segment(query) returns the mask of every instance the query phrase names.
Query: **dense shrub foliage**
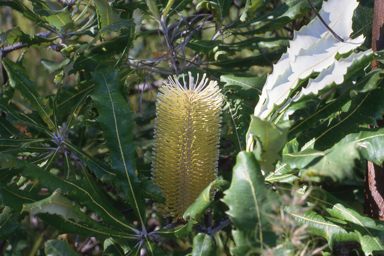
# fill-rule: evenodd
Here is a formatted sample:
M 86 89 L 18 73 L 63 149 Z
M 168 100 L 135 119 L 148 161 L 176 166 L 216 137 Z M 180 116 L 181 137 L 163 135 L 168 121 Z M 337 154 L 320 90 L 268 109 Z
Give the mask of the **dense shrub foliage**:
M 0 238 L 0 251 L 6 255 L 311 255 L 371 255 L 384 253 L 384 224 L 364 215 L 364 173 L 367 160 L 381 166 L 384 156 L 384 128 L 376 128 L 376 121 L 382 118 L 384 101 L 382 69 L 370 70 L 372 60 L 382 60 L 381 53 L 370 51 L 374 1 L 339 0 L 311 1 L 325 21 L 342 40 L 337 39 L 316 17 L 307 0 L 211 0 L 109 1 L 103 0 L 0 0 L 0 19 L 2 32 L 0 36 L 2 77 L 0 105 Z M 157 92 L 163 81 L 174 75 L 180 79 L 190 71 L 193 77 L 206 75 L 210 80 L 217 81 L 224 96 L 219 155 L 218 176 L 177 219 L 165 218 L 155 208 L 165 202 L 162 191 L 152 183 L 151 168 Z

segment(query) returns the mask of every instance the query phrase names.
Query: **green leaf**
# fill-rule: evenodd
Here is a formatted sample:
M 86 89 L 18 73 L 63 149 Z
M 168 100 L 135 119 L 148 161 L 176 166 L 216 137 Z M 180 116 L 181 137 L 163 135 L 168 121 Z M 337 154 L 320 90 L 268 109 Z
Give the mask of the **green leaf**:
M 120 30 L 120 29 L 124 29 L 130 27 L 135 26 L 135 23 L 131 19 L 129 20 L 124 20 L 116 21 L 116 22 L 104 27 L 100 32 L 103 33 L 109 31 L 116 31 L 116 32 Z
M 189 41 L 187 45 L 186 46 L 195 51 L 201 53 L 207 54 L 207 55 L 214 51 L 213 50 L 213 49 L 221 44 L 221 41 L 202 40 L 192 40 L 194 41 Z
M 220 50 L 231 51 L 229 50 L 241 51 L 245 49 L 253 50 L 268 49 L 272 49 L 276 47 L 282 48 L 290 46 L 289 45 L 289 39 L 291 38 L 279 37 L 275 38 L 256 37 L 252 37 L 252 38 L 245 40 L 240 41 L 238 42 L 234 42 L 230 44 L 224 44 L 222 43 L 219 48 Z
M 247 135 L 247 147 L 254 153 L 256 158 L 259 162 L 262 170 L 268 173 L 274 170 L 276 162 L 281 159 L 281 151 L 285 144 L 286 139 L 286 135 L 288 131 L 288 126 L 286 125 L 277 126 L 267 121 L 262 120 L 259 118 L 251 115 L 251 123 Z M 255 142 L 255 146 L 251 145 Z
M 257 102 L 263 86 L 266 80 L 267 75 L 265 75 L 261 77 L 253 76 L 255 77 L 239 77 L 231 74 L 229 75 L 223 75 L 220 77 L 220 81 L 226 83 L 223 87 L 224 91 L 231 90 L 235 90 L 238 95 L 243 99 L 253 100 Z
M 70 246 L 66 240 L 59 241 L 57 240 L 49 240 L 49 241 L 45 243 L 45 247 L 44 252 L 45 252 L 47 256 L 78 256 L 79 254 Z
M 12 136 L 23 137 L 26 136 L 22 133 L 11 124 L 8 120 L 3 117 L 0 116 L 0 138 L 9 138 Z M 1 109 L 1 105 L 0 107 Z
M 56 71 L 60 70 L 70 62 L 70 59 L 66 59 L 60 63 L 56 63 L 56 62 L 44 59 L 41 59 L 41 62 L 46 69 L 51 73 L 55 71 Z
M 61 10 L 52 10 L 49 5 L 45 2 L 38 0 L 34 0 L 32 4 L 33 4 L 33 6 L 34 12 L 38 14 L 44 18 L 51 26 L 55 27 L 58 31 L 63 32 L 65 32 L 72 28 L 73 28 L 74 24 L 71 16 L 67 9 L 69 7 L 66 7 Z
M 190 219 L 185 225 L 181 225 L 173 229 L 162 229 L 154 232 L 155 235 L 159 235 L 159 236 L 171 239 L 172 238 L 181 238 L 186 236 L 190 234 L 194 229 L 193 230 L 194 225 L 196 222 L 192 219 Z
M 147 239 L 145 242 L 145 244 L 147 251 L 147 255 L 150 256 L 162 256 L 166 255 L 164 253 L 155 243 L 151 242 Z M 137 255 L 139 254 L 134 254 Z M 129 253 L 128 255 L 130 255 Z
M 19 90 L 23 96 L 31 102 L 35 109 L 48 126 L 51 131 L 55 131 L 55 125 L 51 119 L 52 111 L 47 101 L 42 97 L 38 93 L 36 89 L 36 83 L 30 81 L 27 74 L 25 69 L 21 66 L 17 64 L 6 58 L 3 60 L 3 64 L 9 76 L 11 86 L 17 90 Z
M 73 212 L 74 203 L 61 195 L 61 189 L 56 189 L 52 194 L 52 195 L 42 200 L 36 202 L 23 205 L 22 211 L 26 211 L 31 213 L 35 215 L 39 213 L 45 213 L 61 215 L 66 219 L 72 219 L 78 222 L 79 216 Z
M 186 221 L 189 218 L 196 219 L 197 214 L 204 214 L 207 209 L 212 205 L 213 201 L 213 194 L 217 191 L 222 190 L 228 187 L 228 182 L 224 180 L 219 180 L 217 179 L 214 181 L 202 191 L 198 197 L 192 205 L 190 205 L 183 215 L 183 217 Z
M 301 178 L 305 180 L 307 176 L 315 178 L 316 176 L 332 178 L 334 182 L 343 180 L 345 178 L 353 178 L 353 171 L 355 167 L 355 160 L 360 160 L 360 154 L 355 141 L 350 143 L 337 146 L 323 152 L 312 149 L 308 149 L 292 154 L 287 153 L 283 154 L 283 158 L 282 162 L 287 163 L 292 168 L 296 168 L 301 169 L 300 174 Z
M 246 152 L 242 151 L 237 155 L 236 162 L 233 171 L 233 175 L 231 185 L 228 190 L 224 191 L 225 195 L 222 201 L 227 204 L 229 208 L 228 214 L 236 227 L 242 230 L 246 230 L 250 231 L 257 230 L 257 234 L 254 236 L 263 244 L 263 227 L 268 221 L 267 213 L 271 210 L 272 204 L 276 203 L 276 195 L 269 190 L 264 183 L 264 178 L 260 171 L 260 167 L 252 152 Z
M 20 42 L 28 46 L 47 46 L 52 44 L 54 40 L 57 40 L 55 38 L 51 38 L 41 37 L 36 35 L 25 33 L 21 31 L 20 27 L 17 26 L 4 32 L 0 33 L 0 42 L 3 46 L 7 40 L 8 44 L 8 45 L 12 45 L 16 43 Z
M 94 3 L 96 7 L 100 28 L 101 30 L 108 26 L 117 22 L 120 20 L 120 16 L 109 4 L 108 0 L 94 0 Z
M 240 20 L 244 22 L 245 21 L 250 19 L 249 16 L 250 14 L 254 15 L 255 11 L 260 7 L 263 2 L 263 0 L 247 0 L 245 4 L 245 7 L 241 16 L 240 15 Z
M 50 31 L 55 32 L 51 27 L 46 25 L 44 19 L 38 15 L 36 14 L 27 7 L 24 5 L 23 1 L 19 0 L 0 0 L 0 6 L 8 6 L 17 11 L 21 13 L 27 18 L 42 27 Z
M 115 172 L 122 188 L 127 196 L 130 204 L 133 208 L 141 224 L 145 226 L 145 208 L 141 198 L 140 187 L 135 165 L 135 153 L 136 147 L 132 144 L 133 136 L 132 130 L 134 125 L 132 121 L 131 107 L 126 102 L 122 92 L 122 83 L 117 71 L 109 69 L 106 69 L 92 73 L 94 82 L 96 83 L 96 89 L 92 94 L 92 98 L 99 114 L 97 120 L 100 124 L 104 132 L 103 134 L 110 152 L 111 165 Z
M 62 192 L 79 202 L 90 210 L 102 217 L 105 222 L 113 226 L 113 229 L 117 231 L 122 230 L 128 234 L 134 234 L 135 229 L 129 224 L 127 222 L 120 212 L 111 204 L 110 199 L 98 187 L 90 178 L 87 174 L 83 180 L 69 181 L 58 176 L 54 175 L 47 171 L 25 161 L 4 153 L 0 153 L 0 166 L 3 168 L 11 168 L 10 170 L 14 173 L 20 173 L 27 178 L 40 181 L 44 180 L 43 184 L 38 183 L 36 187 L 43 187 L 51 191 L 53 191 L 60 187 Z M 10 200 L 4 205 L 9 205 L 14 208 L 22 206 L 19 198 L 25 198 L 29 200 L 24 202 L 27 203 L 35 202 L 37 200 L 29 199 L 31 195 L 25 196 L 20 196 L 12 201 L 8 193 L 7 197 L 2 197 L 3 200 Z M 115 231 L 104 232 L 100 232 L 96 229 L 94 232 L 108 236 Z M 63 219 L 68 223 L 75 222 Z M 19 192 L 13 192 L 16 196 Z M 18 204 L 13 205 L 14 201 Z M 88 230 L 85 226 L 84 230 Z M 1 187 L 0 189 L 7 189 Z M 128 237 L 132 238 L 132 235 Z
M 344 228 L 349 233 L 348 240 L 351 241 L 352 237 L 358 242 L 359 242 L 365 255 L 371 255 L 374 253 L 384 253 L 384 227 L 383 222 L 363 216 L 324 190 L 314 187 L 310 194 L 307 196 L 307 201 L 314 203 L 319 206 L 326 208 L 327 212 L 334 218 L 328 218 L 328 221 L 332 221 L 335 225 L 340 227 L 340 223 L 342 223 Z M 323 223 L 312 222 L 312 219 L 304 219 L 303 224 L 307 223 L 313 226 L 313 228 L 318 229 L 319 234 L 322 232 L 328 240 L 331 249 L 334 242 L 341 240 L 343 241 L 347 240 L 342 233 L 341 236 L 331 236 L 327 238 L 329 229 L 329 225 L 319 225 Z M 300 189 L 297 193 L 304 196 L 305 191 Z M 350 235 L 353 231 L 354 235 Z
M 10 207 L 9 206 L 5 206 L 0 214 L 0 239 L 4 239 L 15 233 L 15 232 L 19 227 L 20 225 L 18 219 L 20 215 L 16 212 Z
M 202 256 L 200 255 L 209 256 L 215 256 L 217 248 L 212 238 L 208 235 L 203 233 L 199 233 L 194 237 L 193 242 L 193 247 L 192 256 Z
M 145 176 L 141 176 L 143 177 L 139 177 L 140 181 L 140 187 L 144 197 L 147 197 L 152 199 L 159 203 L 165 203 L 165 198 L 163 195 L 161 190 L 160 190 L 158 185 L 154 185 L 151 180 L 147 177 Z
M 114 238 L 108 238 L 104 240 L 104 254 L 110 256 L 121 256 L 126 255 L 126 253 L 132 249 L 135 245 L 133 245 L 133 246 L 128 243 L 130 240 Z

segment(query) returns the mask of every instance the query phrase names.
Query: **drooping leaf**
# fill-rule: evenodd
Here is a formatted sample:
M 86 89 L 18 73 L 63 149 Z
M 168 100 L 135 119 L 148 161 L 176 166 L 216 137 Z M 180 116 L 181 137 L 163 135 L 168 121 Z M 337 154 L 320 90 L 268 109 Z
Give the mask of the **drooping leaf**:
M 255 116 L 251 116 L 251 121 L 247 135 L 247 146 L 254 154 L 256 158 L 259 162 L 260 166 L 263 171 L 268 173 L 274 170 L 276 162 L 281 159 L 281 151 L 284 146 L 288 129 L 288 125 L 277 126 L 267 121 L 264 121 L 259 118 Z M 251 145 L 255 143 L 255 146 Z
M 156 231 L 153 233 L 162 237 L 169 238 L 180 238 L 184 237 L 188 235 L 194 230 L 193 227 L 195 223 L 196 222 L 192 219 L 190 219 L 185 225 L 181 225 L 173 229 L 162 229 L 158 231 Z
M 199 233 L 194 237 L 193 241 L 193 245 L 192 256 L 198 256 L 203 255 L 212 256 L 216 255 L 216 252 L 217 248 L 212 238 L 208 235 L 203 233 Z
M 207 187 L 201 192 L 199 196 L 192 205 L 188 207 L 188 208 L 183 215 L 183 217 L 186 221 L 189 218 L 195 219 L 197 214 L 204 214 L 206 210 L 210 207 L 213 202 L 213 200 L 212 196 L 215 192 L 216 191 L 225 189 L 229 185 L 227 181 L 223 180 L 217 180 L 217 179 L 214 181 Z
M 4 32 L 0 33 L 0 42 L 3 46 L 8 41 L 8 45 L 12 45 L 16 43 L 20 42 L 28 46 L 47 46 L 52 44 L 54 40 L 57 40 L 55 38 L 51 38 L 43 37 L 27 33 L 25 33 L 20 29 L 21 28 L 17 26 Z
M 139 219 L 140 223 L 144 225 L 145 221 L 145 208 L 141 199 L 140 186 L 135 165 L 135 147 L 132 143 L 133 136 L 132 131 L 134 125 L 132 121 L 132 115 L 130 105 L 127 104 L 122 94 L 122 84 L 117 72 L 110 69 L 105 69 L 93 73 L 93 80 L 96 84 L 96 89 L 92 94 L 92 98 L 99 113 L 97 120 L 100 124 L 103 130 L 107 145 L 110 151 L 111 165 L 114 170 L 122 188 L 127 196 L 130 204 L 133 208 Z
M 70 246 L 66 240 L 60 240 L 62 241 L 56 240 L 49 240 L 49 241 L 45 243 L 45 248 L 44 250 L 47 256 L 78 256 L 79 254 Z
M 58 31 L 65 32 L 72 28 L 73 28 L 74 24 L 71 16 L 67 9 L 69 7 L 66 7 L 61 10 L 55 10 L 51 9 L 47 2 L 44 2 L 40 0 L 34 0 L 32 4 L 33 4 L 33 6 L 34 12 L 38 14 L 44 18 L 51 26 L 55 27 Z
M 38 93 L 36 89 L 36 83 L 30 81 L 27 74 L 25 69 L 21 66 L 17 64 L 6 58 L 3 60 L 3 64 L 8 74 L 10 80 L 11 86 L 21 92 L 21 94 L 31 102 L 35 109 L 48 126 L 51 131 L 55 131 L 55 125 L 51 119 L 52 111 L 50 107 L 48 102 L 42 97 Z

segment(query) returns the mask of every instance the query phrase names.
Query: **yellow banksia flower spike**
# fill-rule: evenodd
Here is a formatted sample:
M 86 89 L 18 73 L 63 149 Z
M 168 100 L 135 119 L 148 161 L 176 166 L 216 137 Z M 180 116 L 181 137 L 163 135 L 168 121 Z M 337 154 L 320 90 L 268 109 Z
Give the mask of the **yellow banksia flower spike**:
M 180 84 L 176 76 L 169 78 L 169 84 L 164 84 L 157 95 L 154 143 L 152 169 L 153 183 L 161 189 L 166 200 L 164 204 L 156 204 L 158 210 L 167 216 L 172 216 L 176 220 L 182 218 L 184 212 L 196 199 L 201 192 L 217 177 L 222 105 L 223 96 L 216 81 L 209 81 L 204 74 L 202 81 L 198 83 L 199 77 L 198 75 L 196 84 L 190 72 L 188 85 L 183 78 L 184 85 Z

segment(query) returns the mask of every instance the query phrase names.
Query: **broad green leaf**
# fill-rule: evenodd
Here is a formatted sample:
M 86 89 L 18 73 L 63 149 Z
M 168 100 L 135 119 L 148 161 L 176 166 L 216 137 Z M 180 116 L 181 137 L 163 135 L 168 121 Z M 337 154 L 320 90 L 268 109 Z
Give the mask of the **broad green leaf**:
M 350 37 L 354 38 L 363 34 L 366 38 L 365 42 L 363 46 L 366 46 L 367 48 L 371 48 L 372 43 L 371 38 L 372 40 L 372 28 L 374 12 L 374 0 L 368 0 L 364 1 L 360 1 L 359 5 L 356 9 L 353 16 L 353 23 L 352 27 L 354 32 Z
M 215 256 L 217 248 L 212 238 L 208 235 L 203 233 L 199 233 L 194 237 L 193 242 L 193 247 L 192 256 L 202 256 L 200 255 L 209 256 Z
M 136 245 L 131 246 L 128 242 L 130 240 L 114 238 L 111 237 L 104 240 L 104 254 L 110 256 L 121 256 L 126 255 L 126 254 L 130 249 Z
M 79 216 L 73 212 L 74 204 L 73 202 L 66 198 L 61 195 L 61 190 L 57 188 L 52 194 L 52 195 L 42 200 L 36 202 L 23 205 L 22 211 L 26 211 L 31 213 L 35 215 L 39 213 L 45 213 L 61 215 L 66 219 L 71 219 L 77 221 L 79 220 Z
M 60 240 L 62 241 L 56 240 L 49 240 L 49 241 L 45 243 L 45 248 L 44 250 L 47 256 L 78 256 L 79 254 L 70 246 L 66 240 Z
M 289 38 L 282 37 L 274 38 L 256 37 L 252 37 L 252 38 L 229 44 L 224 44 L 222 43 L 219 48 L 219 49 L 227 51 L 233 50 L 237 51 L 241 51 L 245 49 L 254 50 L 258 50 L 267 48 L 271 49 L 277 47 L 283 48 L 284 47 L 288 47 L 289 45 Z
M 377 165 L 381 166 L 384 160 L 384 151 L 380 149 L 384 143 L 384 131 L 383 127 L 378 129 L 374 129 L 370 130 L 363 129 L 359 132 L 355 133 L 351 133 L 349 134 L 339 142 L 335 144 L 334 148 L 338 148 L 338 146 L 342 146 L 345 144 L 356 143 L 363 158 L 376 164 Z
M 282 162 L 287 163 L 292 168 L 296 168 L 301 169 L 300 174 L 301 178 L 305 180 L 308 176 L 312 178 L 321 177 L 328 177 L 333 178 L 334 182 L 343 180 L 345 178 L 352 178 L 355 165 L 355 160 L 360 160 L 360 154 L 357 146 L 355 142 L 341 145 L 337 147 L 337 146 L 323 152 L 312 149 L 308 149 L 292 154 L 289 153 L 283 154 L 283 158 Z
M 163 251 L 153 242 L 152 242 L 147 239 L 146 238 L 145 245 L 145 246 L 147 250 L 147 255 L 150 256 L 163 256 L 165 255 Z M 128 255 L 130 255 L 129 253 Z
M 261 93 L 261 91 L 266 79 L 266 75 L 265 75 L 261 77 L 253 76 L 255 77 L 240 77 L 233 75 L 223 75 L 220 77 L 220 81 L 226 83 L 223 88 L 225 91 L 233 89 L 242 99 L 250 99 L 256 101 L 257 101 L 259 96 Z
M 221 44 L 221 41 L 202 40 L 192 40 L 194 41 L 189 41 L 187 45 L 186 46 L 193 50 L 197 52 L 203 53 L 208 55 L 209 54 L 214 51 L 213 50 L 213 49 Z
M 267 214 L 270 210 L 272 206 L 276 201 L 275 194 L 268 190 L 268 189 L 264 183 L 264 178 L 260 171 L 260 167 L 252 152 L 246 152 L 242 151 L 237 155 L 236 164 L 233 170 L 233 175 L 231 185 L 228 190 L 224 191 L 225 195 L 222 201 L 227 204 L 229 208 L 228 214 L 236 227 L 242 230 L 246 230 L 250 231 L 257 230 L 257 233 L 254 237 L 264 244 L 263 237 L 263 225 L 267 224 L 268 220 Z
M 96 7 L 100 28 L 101 29 L 102 29 L 119 21 L 120 19 L 119 15 L 110 5 L 108 0 L 94 0 L 94 3 Z
M 70 62 L 70 59 L 66 59 L 60 63 L 57 63 L 53 61 L 44 59 L 41 59 L 41 62 L 47 70 L 51 73 L 55 71 L 56 71 L 60 70 Z
M 45 122 L 48 126 L 51 131 L 55 131 L 55 125 L 51 119 L 52 111 L 46 99 L 45 99 L 39 95 L 36 89 L 36 83 L 30 81 L 27 74 L 25 69 L 21 66 L 17 64 L 6 58 L 3 60 L 3 64 L 9 76 L 11 86 L 20 91 L 22 95 L 30 101 L 40 116 Z
M 54 40 L 57 40 L 55 38 L 51 38 L 41 37 L 36 35 L 25 33 L 20 29 L 21 28 L 17 26 L 4 32 L 0 33 L 0 42 L 3 46 L 7 40 L 8 44 L 8 45 L 12 45 L 16 43 L 21 42 L 26 45 L 29 46 L 48 46 L 52 44 Z
M 160 20 L 160 16 L 157 6 L 156 1 L 152 0 L 145 0 L 150 11 L 150 12 L 153 16 L 157 22 L 160 22 L 161 18 Z
M 288 125 L 281 126 L 277 126 L 267 121 L 264 121 L 257 117 L 251 115 L 251 121 L 247 135 L 247 149 L 249 148 L 254 154 L 256 158 L 259 162 L 260 166 L 263 171 L 268 173 L 274 170 L 276 162 L 281 159 L 281 152 L 284 146 L 288 129 Z
M 183 215 L 183 217 L 186 221 L 189 218 L 196 219 L 197 214 L 204 214 L 207 209 L 212 205 L 213 201 L 213 196 L 216 191 L 222 190 L 228 187 L 228 182 L 224 180 L 219 180 L 217 179 L 214 181 L 207 187 L 203 190 L 193 204 L 188 207 L 188 208 Z
M 333 37 L 333 36 L 321 22 L 316 18 L 307 26 L 302 28 L 299 32 L 295 33 L 294 39 L 290 42 L 290 46 L 287 51 L 274 67 L 274 72 L 268 77 L 258 104 L 255 109 L 254 115 L 263 119 L 270 118 L 274 111 L 285 103 L 293 92 L 300 86 L 302 82 L 315 72 L 320 72 L 326 69 L 336 61 L 335 57 L 338 52 L 340 54 L 347 53 L 361 45 L 364 41 L 363 36 L 353 39 L 348 39 L 352 31 L 352 17 L 354 10 L 359 4 L 355 1 L 344 0 L 340 1 L 329 1 L 323 3 L 323 8 L 320 14 L 323 18 L 326 17 L 326 23 L 345 41 L 341 42 Z M 344 6 L 344 8 L 338 8 L 334 6 Z
M 47 2 L 45 2 L 38 0 L 34 0 L 32 4 L 33 4 L 33 6 L 34 12 L 38 14 L 44 18 L 51 26 L 55 27 L 58 31 L 62 32 L 66 32 L 74 26 L 71 16 L 67 9 L 69 7 L 66 7 L 61 10 L 55 10 L 51 9 Z
M 92 94 L 92 98 L 99 114 L 97 120 L 100 124 L 104 132 L 103 134 L 110 152 L 111 165 L 114 170 L 122 188 L 127 196 L 130 204 L 133 208 L 141 224 L 145 225 L 145 208 L 141 198 L 140 187 L 135 165 L 135 152 L 136 148 L 132 143 L 133 135 L 132 130 L 134 125 L 132 121 L 132 115 L 130 105 L 127 104 L 122 94 L 122 83 L 117 71 L 113 71 L 110 69 L 103 69 L 105 70 L 92 73 L 94 82 L 96 83 L 96 89 Z
M 195 222 L 193 219 L 190 219 L 185 225 L 181 225 L 173 229 L 162 229 L 154 232 L 155 235 L 158 235 L 162 237 L 169 238 L 181 238 L 186 236 L 190 234 L 194 229 L 193 229 Z
M 15 233 L 15 232 L 19 227 L 20 226 L 19 221 L 19 213 L 14 211 L 11 207 L 7 206 L 5 206 L 0 214 L 0 239 L 4 239 Z
M 270 231 L 268 232 L 264 232 L 264 241 L 266 241 L 268 246 L 266 246 L 260 242 L 257 238 L 258 232 L 257 230 L 251 231 L 244 231 L 239 229 L 237 230 L 232 230 L 232 235 L 236 246 L 231 248 L 231 252 L 235 255 L 245 255 L 254 256 L 263 255 L 263 249 L 276 246 L 277 237 L 275 233 Z

